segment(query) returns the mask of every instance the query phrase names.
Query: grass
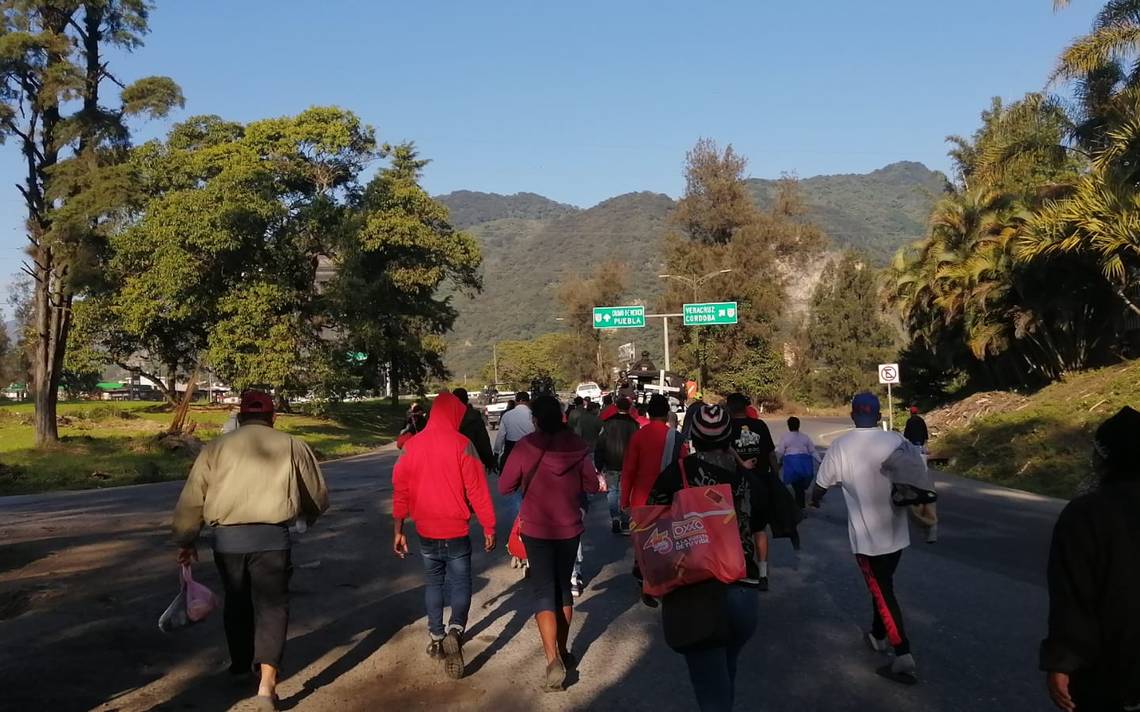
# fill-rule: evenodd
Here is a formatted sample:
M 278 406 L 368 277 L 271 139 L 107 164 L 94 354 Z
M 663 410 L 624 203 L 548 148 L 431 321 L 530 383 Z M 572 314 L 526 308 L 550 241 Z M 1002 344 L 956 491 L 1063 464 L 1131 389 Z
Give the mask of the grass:
M 31 403 L 0 405 L 0 495 L 7 495 L 69 489 L 98 488 L 179 479 L 186 476 L 192 459 L 184 450 L 171 450 L 161 444 L 158 437 L 172 417 L 161 404 L 147 402 L 96 403 L 80 402 L 59 404 L 61 443 L 51 448 L 35 450 Z M 393 440 L 402 424 L 406 406 L 393 406 L 377 401 L 331 404 L 326 415 L 280 414 L 275 427 L 306 440 L 321 461 L 363 453 Z M 195 436 L 206 441 L 218 436 L 229 415 L 228 407 L 194 407 L 189 418 L 195 425 Z
M 1094 430 L 1124 405 L 1140 406 L 1140 360 L 1119 365 L 1076 374 L 1040 390 L 1014 409 L 977 418 L 967 426 L 941 433 L 932 445 L 932 451 L 952 457 L 950 470 L 976 479 L 1056 497 L 1071 498 L 1090 471 L 1089 460 Z

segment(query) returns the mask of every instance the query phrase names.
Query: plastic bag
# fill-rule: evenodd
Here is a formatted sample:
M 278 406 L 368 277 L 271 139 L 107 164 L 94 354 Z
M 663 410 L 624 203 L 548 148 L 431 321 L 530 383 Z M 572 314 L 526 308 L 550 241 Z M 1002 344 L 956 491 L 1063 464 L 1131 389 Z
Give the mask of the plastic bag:
M 218 607 L 218 601 L 216 595 L 207 587 L 193 580 L 190 565 L 183 565 L 182 570 L 182 578 L 186 595 L 186 608 L 189 619 L 193 622 L 199 622 L 203 620 Z
M 159 618 L 158 625 L 159 629 L 164 632 L 170 632 L 191 625 L 192 623 L 189 618 L 187 612 L 185 587 L 183 587 L 173 601 Z
M 190 565 L 182 565 L 180 573 L 180 592 L 159 618 L 159 628 L 165 633 L 194 624 L 203 620 L 218 607 L 217 597 L 209 588 L 193 580 Z

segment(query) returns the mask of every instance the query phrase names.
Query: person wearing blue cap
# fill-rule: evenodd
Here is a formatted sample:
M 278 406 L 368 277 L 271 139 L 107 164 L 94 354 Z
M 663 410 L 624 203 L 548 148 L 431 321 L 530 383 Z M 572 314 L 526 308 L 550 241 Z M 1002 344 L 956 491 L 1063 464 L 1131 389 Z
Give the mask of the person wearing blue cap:
M 830 487 L 842 487 L 848 513 L 850 543 L 873 600 L 873 620 L 871 630 L 864 635 L 867 643 L 875 652 L 888 653 L 892 648 L 895 656 L 891 663 L 877 669 L 880 675 L 904 684 L 917 683 L 916 666 L 905 631 L 902 614 L 894 590 L 893 577 L 903 551 L 910 543 L 906 508 L 894 506 L 891 497 L 891 480 L 882 473 L 882 465 L 900 445 L 901 438 L 895 433 L 880 429 L 881 409 L 878 397 L 864 391 L 853 398 L 851 416 L 856 428 L 832 442 L 820 467 L 813 490 L 812 505 L 818 507 L 823 496 Z

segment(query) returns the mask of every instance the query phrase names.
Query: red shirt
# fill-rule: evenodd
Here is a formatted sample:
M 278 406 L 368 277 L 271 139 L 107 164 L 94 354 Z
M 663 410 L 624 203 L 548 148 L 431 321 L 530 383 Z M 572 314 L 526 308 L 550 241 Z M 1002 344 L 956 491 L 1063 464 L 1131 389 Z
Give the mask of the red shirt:
M 646 504 L 650 493 L 662 469 L 661 463 L 667 436 L 671 426 L 664 422 L 651 420 L 634 434 L 627 446 L 622 471 L 620 490 L 620 505 L 623 509 L 633 506 L 642 506 Z M 681 457 L 687 456 L 687 446 L 681 445 Z M 678 432 L 677 439 L 681 437 Z
M 393 474 L 393 517 L 397 519 L 413 518 L 418 535 L 433 539 L 450 539 L 468 536 L 472 508 L 484 532 L 494 532 L 495 514 L 483 466 L 471 442 L 459 432 L 459 426 L 466 411 L 465 406 L 452 394 L 443 391 L 435 400 L 426 427 L 405 443 L 403 454 L 397 462 Z

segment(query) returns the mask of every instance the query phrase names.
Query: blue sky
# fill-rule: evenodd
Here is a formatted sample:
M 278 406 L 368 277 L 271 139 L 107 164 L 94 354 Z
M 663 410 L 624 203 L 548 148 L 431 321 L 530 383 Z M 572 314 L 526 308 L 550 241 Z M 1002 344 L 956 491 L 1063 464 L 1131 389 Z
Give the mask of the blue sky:
M 502 192 L 532 191 L 585 207 L 616 194 L 639 190 L 680 193 L 683 154 L 701 135 L 732 144 L 750 159 L 749 173 L 757 177 L 865 172 L 899 160 L 915 160 L 946 171 L 945 135 L 972 132 L 991 96 L 1014 98 L 1043 87 L 1056 57 L 1066 43 L 1088 29 L 1101 1 L 1085 0 L 1054 14 L 1050 0 L 963 0 L 953 3 L 907 0 L 789 2 L 784 0 L 739 0 L 731 2 L 622 1 L 483 2 L 328 0 L 159 0 L 146 46 L 131 56 L 113 58 L 113 67 L 124 79 L 160 73 L 174 77 L 184 88 L 188 106 L 173 119 L 209 112 L 243 121 L 298 112 L 311 105 L 336 104 L 355 110 L 386 141 L 415 140 L 431 163 L 424 183 L 433 194 L 462 189 Z M 19 180 L 19 155 L 11 144 L 0 148 L 0 286 L 17 270 L 21 259 L 23 218 L 14 183 Z M 162 134 L 167 124 L 149 124 L 135 132 L 139 140 Z

